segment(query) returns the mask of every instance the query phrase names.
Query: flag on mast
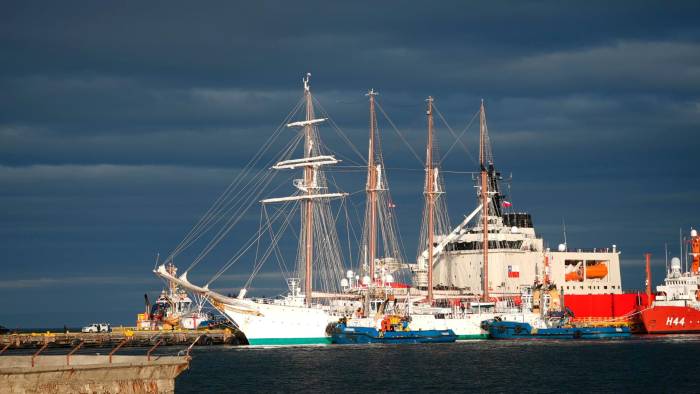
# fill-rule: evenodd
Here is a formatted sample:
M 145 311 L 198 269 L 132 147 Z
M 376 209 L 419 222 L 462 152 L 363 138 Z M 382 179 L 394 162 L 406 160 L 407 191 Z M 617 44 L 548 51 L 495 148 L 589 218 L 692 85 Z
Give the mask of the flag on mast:
M 511 278 L 518 278 L 520 277 L 519 266 L 517 265 L 509 265 L 508 268 L 508 277 Z

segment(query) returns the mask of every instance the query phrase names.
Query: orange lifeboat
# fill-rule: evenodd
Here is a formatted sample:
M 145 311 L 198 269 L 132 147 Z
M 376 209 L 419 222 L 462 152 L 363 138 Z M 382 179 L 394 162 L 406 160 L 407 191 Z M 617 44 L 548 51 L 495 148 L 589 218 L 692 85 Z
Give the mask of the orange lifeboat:
M 565 275 L 565 281 L 579 281 L 583 279 L 580 277 L 579 272 L 575 270 L 575 271 L 570 272 Z
M 608 272 L 607 266 L 602 262 L 597 263 L 586 267 L 586 277 L 589 279 L 601 279 L 607 276 Z
M 599 262 L 592 265 L 588 265 L 586 268 L 586 279 L 601 279 L 606 277 L 608 273 L 608 269 L 604 262 Z M 570 272 L 565 275 L 565 281 L 583 281 L 580 270 L 575 270 Z

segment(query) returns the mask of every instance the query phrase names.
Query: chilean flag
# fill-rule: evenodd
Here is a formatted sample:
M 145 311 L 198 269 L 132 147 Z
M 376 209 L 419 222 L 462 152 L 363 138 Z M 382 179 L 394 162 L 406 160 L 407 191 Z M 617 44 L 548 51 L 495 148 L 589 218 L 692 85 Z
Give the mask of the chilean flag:
M 515 265 L 509 265 L 508 268 L 508 277 L 511 278 L 519 278 L 519 266 Z
M 503 199 L 502 205 L 507 208 L 512 206 L 512 203 L 508 201 L 504 200 Z

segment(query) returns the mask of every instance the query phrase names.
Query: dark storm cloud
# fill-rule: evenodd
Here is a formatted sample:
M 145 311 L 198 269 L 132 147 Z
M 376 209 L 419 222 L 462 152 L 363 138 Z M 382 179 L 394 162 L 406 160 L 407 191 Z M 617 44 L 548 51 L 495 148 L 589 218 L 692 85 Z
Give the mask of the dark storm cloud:
M 425 98 L 430 94 L 457 134 L 469 122 L 484 97 L 497 166 L 514 179 L 510 193 L 516 208 L 533 212 L 538 229 L 551 245 L 560 242 L 562 217 L 566 218 L 570 242 L 584 247 L 618 245 L 623 251 L 625 287 L 641 287 L 638 269 L 641 253 L 649 248 L 658 256 L 664 242 L 674 242 L 679 227 L 688 228 L 698 216 L 697 134 L 700 121 L 700 6 L 695 2 L 497 2 L 441 2 L 434 4 L 398 2 L 223 2 L 191 3 L 17 2 L 5 5 L 0 18 L 0 226 L 3 273 L 0 295 L 25 299 L 27 294 L 50 294 L 75 318 L 99 303 L 122 303 L 112 319 L 130 319 L 147 287 L 141 279 L 149 277 L 156 252 L 168 253 L 283 119 L 301 97 L 301 75 L 311 70 L 313 89 L 320 103 L 362 154 L 366 150 L 367 88 L 380 90 L 380 102 L 420 157 L 425 153 Z M 380 116 L 385 158 L 409 259 L 413 255 L 420 221 L 422 165 Z M 472 156 L 456 145 L 446 126 L 437 121 L 441 153 L 451 152 L 443 161 L 452 220 L 473 209 L 471 175 L 448 171 L 474 171 L 478 129 L 473 124 L 463 139 Z M 322 129 L 324 141 L 348 166 L 361 164 L 363 159 L 330 127 Z M 363 189 L 362 173 L 334 173 L 341 188 L 353 193 Z M 216 284 L 232 291 L 244 278 L 249 262 L 236 267 Z M 82 288 L 110 287 L 114 292 L 88 301 L 67 284 Z M 27 306 L 18 301 L 7 317 L 25 325 Z M 254 285 L 268 294 L 282 282 L 265 276 Z M 201 278 L 219 268 L 223 254 L 202 265 Z M 293 131 L 284 132 L 272 153 L 292 139 Z M 257 213 L 251 213 L 244 227 L 257 226 Z M 237 241 L 247 238 L 246 230 L 231 235 Z M 361 192 L 350 203 L 362 208 Z

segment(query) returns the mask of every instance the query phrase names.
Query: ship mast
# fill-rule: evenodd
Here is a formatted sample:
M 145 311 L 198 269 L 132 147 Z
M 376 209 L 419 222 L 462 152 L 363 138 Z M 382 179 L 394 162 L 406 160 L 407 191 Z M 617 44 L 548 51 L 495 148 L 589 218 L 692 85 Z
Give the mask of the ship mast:
M 272 168 L 278 170 L 304 168 L 304 179 L 294 180 L 294 185 L 301 193 L 293 196 L 270 198 L 262 200 L 262 204 L 298 201 L 302 204 L 301 217 L 303 242 L 300 246 L 303 250 L 305 303 L 308 307 L 312 304 L 313 288 L 313 273 L 312 269 L 314 241 L 313 234 L 314 208 L 314 200 L 344 197 L 348 193 L 318 193 L 318 190 L 326 188 L 319 181 L 319 166 L 339 163 L 335 156 L 319 154 L 318 145 L 314 140 L 316 125 L 325 122 L 326 118 L 314 119 L 313 98 L 310 92 L 309 81 L 310 73 L 303 79 L 304 87 L 304 95 L 306 106 L 306 113 L 305 120 L 289 123 L 285 126 L 292 128 L 296 127 L 303 128 L 304 136 L 304 151 L 303 158 L 284 160 L 275 164 Z
M 486 159 L 486 123 L 484 105 L 482 98 L 480 110 L 480 150 L 481 184 L 482 216 L 483 238 L 482 251 L 483 249 L 483 290 L 482 295 L 483 301 L 488 301 L 489 297 L 488 266 L 488 251 L 489 247 L 488 240 L 488 217 L 489 213 L 488 194 L 487 181 L 488 179 Z
M 427 212 L 428 220 L 427 227 L 428 249 L 428 254 L 427 275 L 428 279 L 427 288 L 427 300 L 431 305 L 433 301 L 433 285 L 434 233 L 434 217 L 435 181 L 433 163 L 433 99 L 430 95 L 427 100 L 428 104 L 427 111 L 428 135 L 426 154 L 426 169 L 425 196 L 427 204 Z
M 372 285 L 375 281 L 375 266 L 377 235 L 377 193 L 378 187 L 377 183 L 378 173 L 375 161 L 375 133 L 376 127 L 375 96 L 378 94 L 372 89 L 366 94 L 369 98 L 370 108 L 370 132 L 369 136 L 367 185 L 366 189 L 369 206 L 368 205 L 370 222 L 369 225 L 369 274 Z
M 650 263 L 651 257 L 651 253 L 645 253 L 645 258 L 646 264 L 645 269 L 646 279 L 645 283 L 646 291 L 646 303 L 648 307 L 651 303 L 651 289 L 652 285 L 651 280 L 652 282 L 651 271 Z
M 305 223 L 305 301 L 307 306 L 312 305 L 312 270 L 313 248 L 313 198 L 308 198 L 305 202 L 304 218 Z M 308 74 L 304 80 L 304 93 L 306 102 L 305 131 L 304 158 L 308 158 L 312 157 L 313 140 L 313 124 L 310 122 L 313 118 L 313 107 L 312 98 L 308 82 L 310 74 Z M 314 192 L 313 183 L 315 168 L 311 164 L 304 167 L 304 183 L 306 187 L 306 192 L 310 197 Z

